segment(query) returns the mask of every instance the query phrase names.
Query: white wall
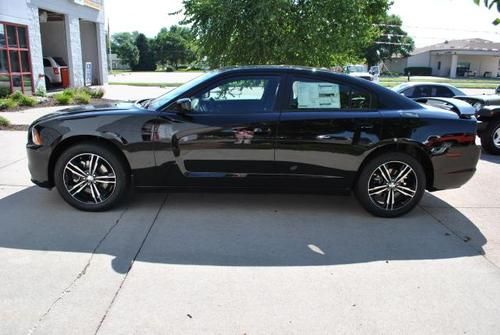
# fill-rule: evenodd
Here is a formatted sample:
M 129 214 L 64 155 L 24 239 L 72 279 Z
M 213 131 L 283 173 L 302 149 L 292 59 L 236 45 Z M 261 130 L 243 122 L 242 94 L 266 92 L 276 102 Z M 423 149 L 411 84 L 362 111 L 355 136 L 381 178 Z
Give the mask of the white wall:
M 408 62 L 407 66 L 410 67 L 429 67 L 430 65 L 430 52 L 424 52 L 419 54 L 413 55 L 408 58 Z
M 450 75 L 451 65 L 451 55 L 432 55 L 431 54 L 430 59 L 432 70 L 432 75 L 434 76 L 438 76 L 447 77 Z M 438 63 L 441 62 L 441 66 L 439 70 L 438 68 Z
M 394 58 L 394 59 L 387 61 L 384 62 L 384 64 L 390 72 L 403 73 L 404 73 L 404 70 L 407 66 L 407 58 Z
M 86 62 L 92 62 L 92 83 L 97 85 L 100 81 L 100 77 L 99 75 L 100 69 L 100 63 L 98 54 L 97 31 L 95 22 L 84 21 L 80 21 L 80 29 L 82 48 L 82 61 L 85 67 Z

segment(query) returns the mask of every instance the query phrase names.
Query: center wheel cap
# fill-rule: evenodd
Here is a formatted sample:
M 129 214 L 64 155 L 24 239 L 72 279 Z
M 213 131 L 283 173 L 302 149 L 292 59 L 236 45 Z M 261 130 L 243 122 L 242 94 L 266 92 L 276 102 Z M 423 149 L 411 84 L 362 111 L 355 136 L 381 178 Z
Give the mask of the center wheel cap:
M 91 175 L 90 175 L 88 176 L 87 176 L 86 180 L 89 182 L 94 182 L 95 178 Z

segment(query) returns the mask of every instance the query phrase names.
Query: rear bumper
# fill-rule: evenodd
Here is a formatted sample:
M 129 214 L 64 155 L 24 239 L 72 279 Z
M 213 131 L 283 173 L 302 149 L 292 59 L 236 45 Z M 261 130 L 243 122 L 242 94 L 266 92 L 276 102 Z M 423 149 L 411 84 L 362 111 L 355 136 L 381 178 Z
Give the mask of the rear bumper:
M 28 144 L 27 147 L 28 167 L 31 175 L 31 181 L 35 184 L 41 187 L 48 188 L 52 188 L 53 186 L 48 174 L 49 168 L 50 148 L 39 146 L 32 145 Z
M 448 152 L 442 155 L 432 157 L 431 159 L 433 164 L 434 174 L 433 184 L 430 190 L 439 190 L 459 188 L 472 178 L 476 170 L 476 166 L 480 157 L 481 148 L 476 145 L 468 145 L 470 146 L 451 147 Z

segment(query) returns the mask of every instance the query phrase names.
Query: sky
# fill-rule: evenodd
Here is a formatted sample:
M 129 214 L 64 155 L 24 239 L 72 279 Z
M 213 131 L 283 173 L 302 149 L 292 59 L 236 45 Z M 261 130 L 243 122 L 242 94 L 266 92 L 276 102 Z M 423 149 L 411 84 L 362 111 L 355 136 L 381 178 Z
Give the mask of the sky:
M 470 0 L 395 0 L 390 13 L 399 15 L 403 21 L 403 29 L 413 37 L 416 43 L 416 47 L 420 47 L 438 43 L 448 40 L 456 39 L 479 38 L 500 42 L 500 26 L 495 26 L 490 23 L 499 15 L 495 10 L 477 6 Z M 124 0 L 105 0 L 106 13 L 112 33 L 127 31 L 139 31 L 150 37 L 154 37 L 162 27 L 178 24 L 183 18 L 182 14 L 174 15 L 168 15 L 183 9 L 182 0 L 142 0 L 138 1 Z

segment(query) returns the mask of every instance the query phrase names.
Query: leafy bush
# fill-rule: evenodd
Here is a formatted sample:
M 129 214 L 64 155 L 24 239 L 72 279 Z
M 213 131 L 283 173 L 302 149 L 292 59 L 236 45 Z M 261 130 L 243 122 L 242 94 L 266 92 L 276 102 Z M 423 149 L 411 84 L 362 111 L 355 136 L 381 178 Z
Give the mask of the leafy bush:
M 59 93 L 54 95 L 53 97 L 57 104 L 62 105 L 68 105 L 73 103 L 73 98 L 72 94 L 67 93 L 63 92 L 64 93 Z
M 88 93 L 82 90 L 80 90 L 75 93 L 73 97 L 74 102 L 78 104 L 88 104 L 90 103 L 91 95 Z
M 8 99 L 0 99 L 0 110 L 5 109 L 13 109 L 17 107 L 18 106 L 18 102 L 10 98 L 6 98 Z
M 89 90 L 91 91 L 90 94 L 92 98 L 96 99 L 100 99 L 104 96 L 105 92 L 104 88 L 100 87 L 97 88 Z
M 6 127 L 10 126 L 10 121 L 7 119 L 1 116 L 0 117 L 0 126 L 2 127 Z
M 0 98 L 5 98 L 9 96 L 10 94 L 10 88 L 8 87 L 0 87 Z
M 35 93 L 35 96 L 44 97 L 48 96 L 47 95 L 47 93 L 45 89 L 46 88 L 41 87 L 37 88 L 37 89 Z
M 168 67 L 165 67 L 164 71 L 167 72 L 173 72 L 176 70 L 172 67 L 170 66 L 166 66 Z
M 77 89 L 75 88 L 67 88 L 63 90 L 62 94 L 67 96 L 73 98 L 76 93 L 77 93 Z
M 24 96 L 21 91 L 17 91 L 15 92 L 10 95 L 10 99 L 15 100 L 13 101 L 19 102 Z
M 19 100 L 18 102 L 20 106 L 27 106 L 32 107 L 36 105 L 37 104 L 37 100 L 32 97 L 28 96 L 22 96 Z
M 404 69 L 404 74 L 407 76 L 409 72 L 411 76 L 431 76 L 432 74 L 432 68 L 430 67 L 408 67 Z

